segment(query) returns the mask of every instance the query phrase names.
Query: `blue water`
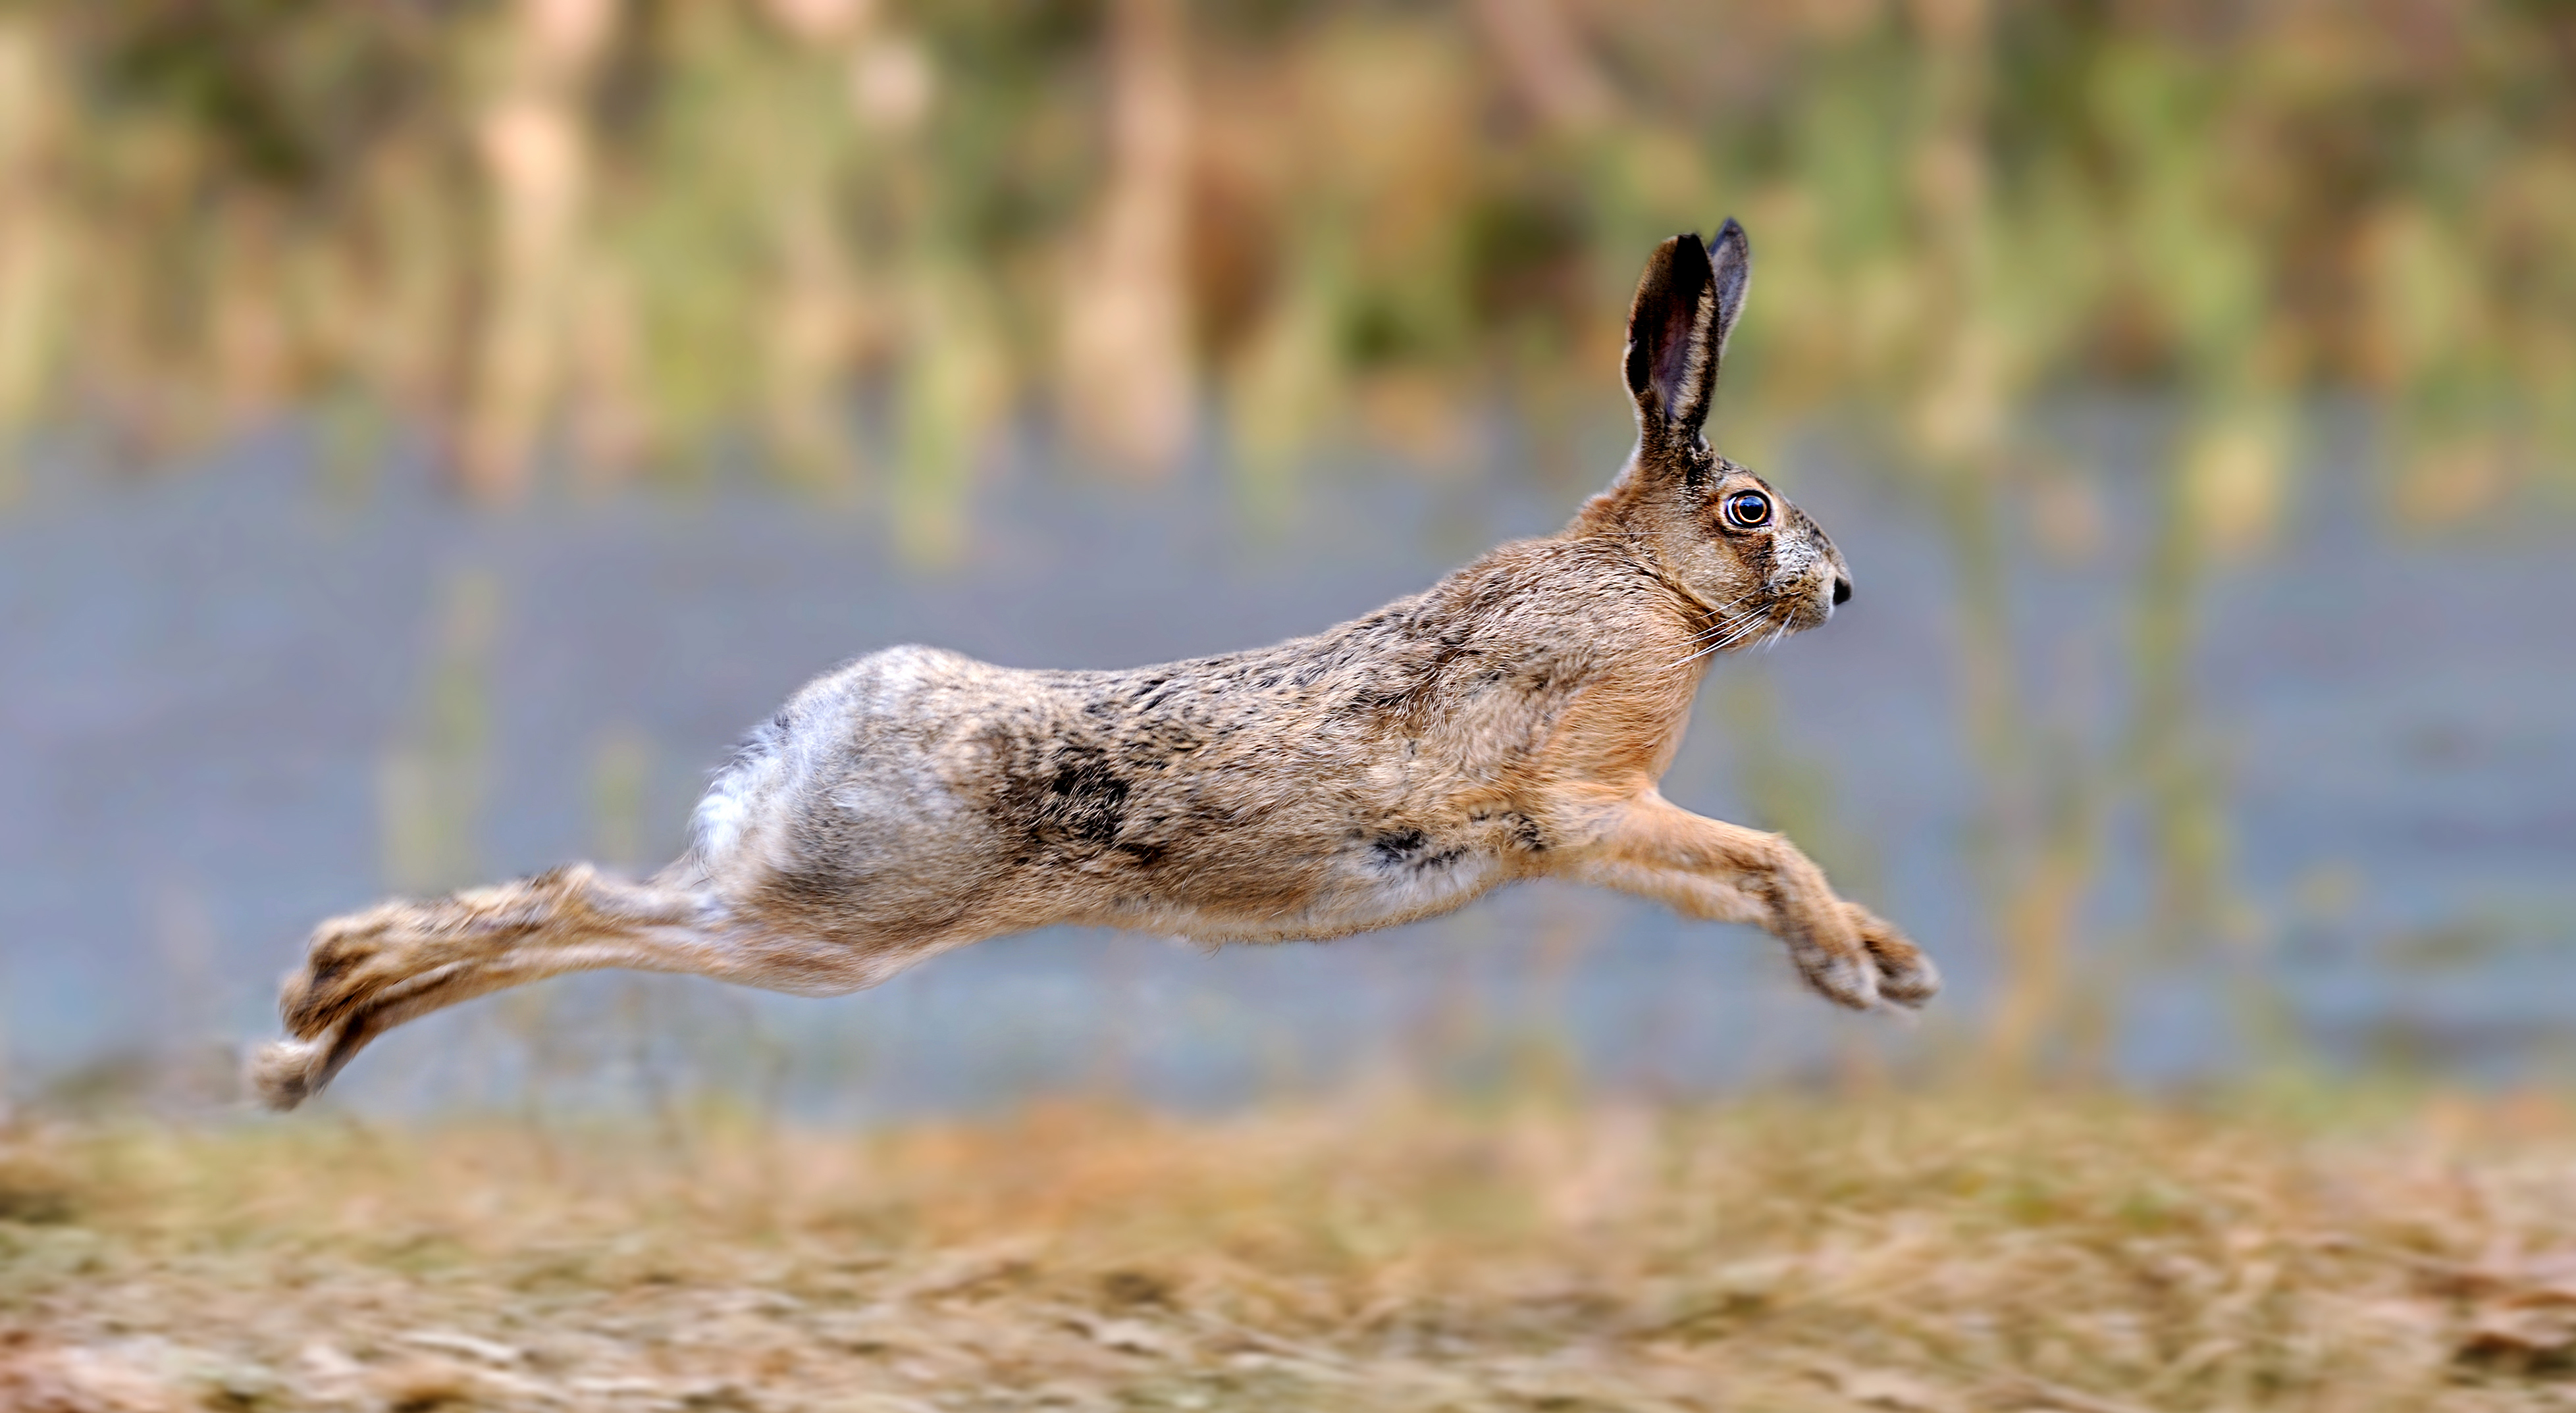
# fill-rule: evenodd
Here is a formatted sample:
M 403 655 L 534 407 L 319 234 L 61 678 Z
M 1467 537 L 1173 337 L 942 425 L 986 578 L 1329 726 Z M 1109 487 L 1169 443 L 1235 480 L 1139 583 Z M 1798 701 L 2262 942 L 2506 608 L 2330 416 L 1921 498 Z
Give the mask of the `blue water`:
M 13 1087 L 30 1092 L 99 1063 L 267 1034 L 274 987 L 313 921 L 385 891 L 384 760 L 421 729 L 448 602 L 465 579 L 495 587 L 495 632 L 475 663 L 490 721 L 470 842 L 478 873 L 498 878 L 597 853 L 602 744 L 644 743 L 646 865 L 669 853 L 706 767 L 804 677 L 878 645 L 923 640 L 1013 665 L 1115 665 L 1209 653 L 1307 631 L 1413 589 L 1497 539 L 1553 530 L 1591 485 L 1550 479 L 1502 435 L 1475 477 L 1355 462 L 1316 475 L 1284 513 L 1253 524 L 1214 464 L 1153 489 L 1119 488 L 1065 469 L 1028 441 L 1000 452 L 972 495 L 970 544 L 956 563 L 913 569 L 868 508 L 815 506 L 747 481 L 587 498 L 556 490 L 505 516 L 468 513 L 440 494 L 423 458 L 397 451 L 352 473 L 286 427 L 171 475 L 119 480 L 55 459 L 0 521 L 0 1020 Z M 1981 788 L 1958 726 L 1952 565 L 1926 509 L 1821 435 L 1793 449 L 1777 478 L 1836 535 L 1861 591 L 1828 628 L 1718 669 L 1666 792 L 1687 805 L 1755 823 L 1739 787 L 1749 751 L 1781 752 L 1823 784 L 1848 886 L 1903 923 L 1942 960 L 1953 987 L 1919 1029 L 1841 1015 L 1799 993 L 1768 939 L 1570 888 L 1529 887 L 1438 922 L 1328 945 L 1202 953 L 1151 939 L 1057 930 L 970 948 L 856 998 L 795 1001 L 664 978 L 582 977 L 464 1008 L 396 1033 L 352 1068 L 338 1102 L 379 1109 L 515 1095 L 536 1075 L 563 1102 L 614 1102 L 711 1083 L 838 1114 L 938 1110 L 1066 1088 L 1118 1087 L 1186 1106 L 1399 1075 L 1473 1082 L 1543 1069 L 1595 1084 L 1692 1091 L 1874 1057 L 1896 1066 L 1972 1045 L 1997 992 L 1996 953 L 1970 869 Z M 2576 742 L 2576 525 L 2544 511 L 2430 531 L 2388 515 L 2367 418 L 2321 418 L 2276 542 L 2205 584 L 2193 748 L 2223 780 L 2230 863 L 2222 926 L 2190 948 L 2143 942 L 2151 874 L 2135 812 L 2113 817 L 2073 994 L 2113 1069 L 2146 1079 L 2219 1073 L 2283 1053 L 2342 1066 L 2395 1060 L 2488 1077 L 2562 1071 L 2576 1027 Z M 2062 435 L 2105 511 L 2099 546 L 2051 554 L 2024 529 L 2006 537 L 2031 718 L 2097 744 L 2119 736 L 2147 465 L 2163 435 L 2151 410 L 2073 415 Z M 1749 735 L 1728 717 L 1742 673 L 1766 679 L 1780 730 Z

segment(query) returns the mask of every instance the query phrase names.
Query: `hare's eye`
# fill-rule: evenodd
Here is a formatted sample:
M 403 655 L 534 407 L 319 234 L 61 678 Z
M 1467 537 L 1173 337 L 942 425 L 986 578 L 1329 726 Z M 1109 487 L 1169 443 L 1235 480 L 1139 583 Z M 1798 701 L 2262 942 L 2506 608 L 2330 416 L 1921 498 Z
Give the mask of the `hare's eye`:
M 1740 491 L 1728 497 L 1723 501 L 1723 513 L 1728 523 L 1739 528 L 1757 528 L 1767 523 L 1771 517 L 1771 504 L 1767 496 L 1758 491 Z

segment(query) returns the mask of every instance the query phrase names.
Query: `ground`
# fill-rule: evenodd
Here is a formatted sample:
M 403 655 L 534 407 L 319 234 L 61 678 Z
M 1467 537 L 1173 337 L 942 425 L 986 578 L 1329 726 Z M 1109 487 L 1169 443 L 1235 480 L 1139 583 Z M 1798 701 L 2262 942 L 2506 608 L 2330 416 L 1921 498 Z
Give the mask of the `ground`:
M 2576 1113 L 2552 1098 L 2149 1101 L 2100 1095 L 1771 1097 L 1701 1108 L 1375 1099 L 1190 1122 L 1104 1104 L 1041 1108 L 997 1121 L 823 1135 L 702 1113 L 628 1130 L 525 1120 L 392 1126 L 320 1112 L 273 1122 L 21 1121 L 0 1140 L 0 1407 L 13 1410 L 276 1409 L 1188 1409 L 2367 1410 L 2576 1408 Z

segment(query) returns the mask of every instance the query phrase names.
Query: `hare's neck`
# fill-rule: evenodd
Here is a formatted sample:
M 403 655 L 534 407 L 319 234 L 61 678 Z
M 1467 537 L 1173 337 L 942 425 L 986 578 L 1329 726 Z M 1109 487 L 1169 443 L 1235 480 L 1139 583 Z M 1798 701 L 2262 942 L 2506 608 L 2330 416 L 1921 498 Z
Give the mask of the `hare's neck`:
M 1644 507 L 1625 472 L 1619 481 L 1587 502 L 1557 538 L 1562 541 L 1592 541 L 1614 549 L 1669 593 L 1669 608 L 1684 631 L 1694 635 L 1714 625 L 1724 614 L 1724 607 L 1708 599 L 1669 570 L 1662 540 L 1664 522 Z
M 1640 721 L 1663 716 L 1686 718 L 1699 686 L 1716 658 L 1711 646 L 1723 647 L 1730 620 L 1725 605 L 1713 602 L 1670 571 L 1647 517 L 1628 518 L 1589 507 L 1555 541 L 1563 547 L 1586 546 L 1597 573 L 1617 563 L 1612 575 L 1635 587 L 1653 586 L 1648 592 L 1624 599 L 1631 611 L 1620 615 L 1620 627 L 1590 641 L 1596 661 L 1623 692 L 1633 692 Z

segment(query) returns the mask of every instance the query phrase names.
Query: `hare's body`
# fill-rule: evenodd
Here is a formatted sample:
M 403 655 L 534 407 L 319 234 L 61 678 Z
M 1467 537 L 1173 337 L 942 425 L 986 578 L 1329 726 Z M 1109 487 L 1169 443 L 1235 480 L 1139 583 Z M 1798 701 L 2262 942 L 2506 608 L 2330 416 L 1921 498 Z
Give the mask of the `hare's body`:
M 1690 916 L 1757 923 L 1783 938 L 1809 981 L 1845 1005 L 1918 1004 L 1938 985 L 1927 961 L 1886 923 L 1844 901 L 1785 840 L 1681 812 L 1655 793 L 1713 652 L 1821 623 L 1850 591 L 1838 554 L 1809 520 L 1698 439 L 1719 351 L 1743 288 L 1741 235 L 1730 225 L 1714 268 L 1694 237 L 1666 243 L 1639 294 L 1628 370 L 1643 433 L 1630 467 L 1558 537 L 1504 546 L 1424 592 L 1321 634 L 1254 651 L 1124 671 L 1022 672 L 923 647 L 888 648 L 815 680 L 745 742 L 696 810 L 689 852 L 645 884 L 614 880 L 582 866 L 428 903 L 394 903 L 324 924 L 282 1004 L 298 1043 L 270 1047 L 257 1076 L 270 1101 L 288 1106 L 320 1086 L 375 1033 L 428 1010 L 549 974 L 607 966 L 699 973 L 783 990 L 827 994 L 865 987 L 948 947 L 1058 922 L 1126 927 L 1217 942 L 1329 938 L 1447 913 L 1501 884 L 1547 874 L 1658 897 Z
M 939 946 L 1063 920 L 1137 928 L 1218 942 L 1331 938 L 1448 911 L 1501 883 L 1547 870 L 1550 855 L 1585 841 L 1589 803 L 1562 786 L 1621 773 L 1649 783 L 1675 743 L 1697 674 L 1685 610 L 1616 539 L 1511 545 L 1425 593 L 1323 634 L 1255 651 L 1117 672 L 1019 672 L 916 646 L 881 651 L 814 682 L 750 741 L 700 805 L 693 848 L 664 878 L 683 887 L 712 889 L 759 916 L 783 916 L 888 970 Z M 1630 623 L 1584 622 L 1574 584 L 1627 576 Z M 1657 720 L 1648 740 L 1624 723 Z

